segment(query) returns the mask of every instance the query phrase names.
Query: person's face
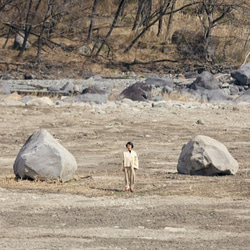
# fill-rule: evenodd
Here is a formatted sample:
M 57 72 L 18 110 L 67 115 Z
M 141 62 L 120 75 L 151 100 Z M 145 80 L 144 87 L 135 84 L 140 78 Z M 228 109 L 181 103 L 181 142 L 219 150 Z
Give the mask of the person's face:
M 132 146 L 129 144 L 128 143 L 127 148 L 130 152 L 132 150 Z

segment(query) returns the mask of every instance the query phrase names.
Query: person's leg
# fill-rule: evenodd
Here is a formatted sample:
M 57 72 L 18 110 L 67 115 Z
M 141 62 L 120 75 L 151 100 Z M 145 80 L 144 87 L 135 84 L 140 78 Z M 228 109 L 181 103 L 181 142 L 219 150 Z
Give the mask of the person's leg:
M 129 179 L 130 181 L 129 176 L 130 168 L 126 167 L 124 168 L 125 182 L 125 191 L 128 191 L 130 188 L 129 181 L 130 183 Z
M 131 168 L 130 173 L 130 180 L 129 178 L 130 182 L 130 191 L 133 192 L 134 190 L 135 176 L 135 172 L 134 168 Z

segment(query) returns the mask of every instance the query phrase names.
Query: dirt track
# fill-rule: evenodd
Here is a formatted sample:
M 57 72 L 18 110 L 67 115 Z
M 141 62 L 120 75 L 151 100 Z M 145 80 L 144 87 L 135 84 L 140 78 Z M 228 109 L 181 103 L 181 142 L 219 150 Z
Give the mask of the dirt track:
M 169 102 L 166 108 L 153 108 L 149 105 L 138 104 L 133 107 L 123 105 L 54 107 L 32 106 L 23 107 L 11 106 L 0 106 L 0 165 L 1 169 L 0 180 L 0 241 L 1 249 L 249 249 L 250 241 L 250 177 L 249 173 L 250 165 L 248 158 L 250 145 L 250 118 L 249 105 L 232 106 L 208 105 L 191 103 Z M 15 181 L 12 166 L 18 152 L 28 137 L 39 128 L 45 128 L 75 156 L 78 163 L 78 169 L 75 180 L 67 183 Z M 182 146 L 193 136 L 200 134 L 210 136 L 222 142 L 240 164 L 239 172 L 234 176 L 224 176 L 208 177 L 180 175 L 176 173 L 177 162 Z M 136 192 L 132 194 L 123 192 L 123 174 L 120 170 L 122 153 L 128 140 L 133 141 L 140 160 L 140 169 L 137 175 Z

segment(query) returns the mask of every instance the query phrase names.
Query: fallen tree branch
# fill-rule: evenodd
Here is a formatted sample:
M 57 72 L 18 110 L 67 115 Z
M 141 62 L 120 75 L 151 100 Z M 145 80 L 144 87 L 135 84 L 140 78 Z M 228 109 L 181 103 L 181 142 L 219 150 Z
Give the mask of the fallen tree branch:
M 11 65 L 19 66 L 22 65 L 27 65 L 27 63 L 23 63 L 11 62 L 4 61 L 0 61 L 0 64 Z
M 162 59 L 160 60 L 156 60 L 143 62 L 141 61 L 134 60 L 134 62 L 130 63 L 125 63 L 131 66 L 134 65 L 139 65 L 139 64 L 143 65 L 152 64 L 164 62 L 169 62 L 176 63 L 179 61 L 167 59 Z

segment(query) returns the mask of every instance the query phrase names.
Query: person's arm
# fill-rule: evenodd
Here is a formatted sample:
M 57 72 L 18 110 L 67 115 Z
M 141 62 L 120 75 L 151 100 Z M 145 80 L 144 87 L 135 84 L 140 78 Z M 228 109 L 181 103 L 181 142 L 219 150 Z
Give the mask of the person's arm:
M 124 158 L 125 156 L 123 152 L 123 154 L 122 167 L 121 171 L 122 169 L 123 173 L 125 171 L 124 166 L 125 159 Z
M 134 166 L 133 166 L 135 170 L 136 171 L 139 167 L 139 162 L 138 157 L 135 151 L 134 153 Z

